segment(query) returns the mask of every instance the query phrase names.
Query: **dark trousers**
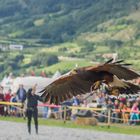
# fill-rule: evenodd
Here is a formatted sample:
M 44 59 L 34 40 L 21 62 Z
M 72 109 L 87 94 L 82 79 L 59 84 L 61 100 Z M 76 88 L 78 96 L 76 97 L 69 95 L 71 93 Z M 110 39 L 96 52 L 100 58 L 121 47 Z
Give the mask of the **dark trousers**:
M 38 133 L 38 109 L 36 108 L 28 108 L 27 111 L 27 115 L 26 113 L 27 117 L 28 121 L 27 120 L 28 132 L 31 133 L 31 123 L 32 117 L 33 115 L 35 125 L 36 133 Z

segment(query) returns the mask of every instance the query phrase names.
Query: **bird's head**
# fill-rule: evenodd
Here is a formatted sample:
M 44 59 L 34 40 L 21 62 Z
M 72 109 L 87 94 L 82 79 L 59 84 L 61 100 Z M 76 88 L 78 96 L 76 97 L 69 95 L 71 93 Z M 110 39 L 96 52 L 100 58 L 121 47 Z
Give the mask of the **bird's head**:
M 78 70 L 76 69 L 72 69 L 74 70 L 71 70 L 70 74 L 73 74 L 71 75 L 76 74 L 78 73 Z

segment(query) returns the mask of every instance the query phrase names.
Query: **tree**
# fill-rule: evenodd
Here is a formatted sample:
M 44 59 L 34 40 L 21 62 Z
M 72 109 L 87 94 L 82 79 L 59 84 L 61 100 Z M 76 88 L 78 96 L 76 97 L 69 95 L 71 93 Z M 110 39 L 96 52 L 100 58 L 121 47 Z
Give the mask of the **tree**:
M 31 65 L 36 66 L 42 66 L 40 65 L 44 66 L 48 66 L 52 65 L 56 63 L 58 63 L 58 61 L 59 61 L 57 56 L 55 55 L 53 55 L 43 52 L 39 53 L 37 55 L 33 56 L 32 60 Z

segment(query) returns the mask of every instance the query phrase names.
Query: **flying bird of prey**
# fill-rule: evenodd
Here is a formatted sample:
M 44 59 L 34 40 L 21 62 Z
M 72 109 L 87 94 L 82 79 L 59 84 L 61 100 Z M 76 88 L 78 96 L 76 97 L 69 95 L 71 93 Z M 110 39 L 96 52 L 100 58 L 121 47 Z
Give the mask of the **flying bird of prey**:
M 68 99 L 70 99 L 74 96 L 87 93 L 90 92 L 91 88 L 94 90 L 98 89 L 102 83 L 104 83 L 110 88 L 116 88 L 120 90 L 120 94 L 122 92 L 127 94 L 132 93 L 136 93 L 140 91 L 140 87 L 129 82 L 128 81 L 128 80 L 132 80 L 137 78 L 140 77 L 140 75 L 127 67 L 131 64 L 127 64 L 123 63 L 123 60 L 113 62 L 113 58 L 105 63 L 95 66 L 89 66 L 75 69 L 64 75 L 63 75 L 55 80 L 47 86 L 41 91 L 42 95 L 41 96 L 45 102 L 49 101 L 51 103 L 58 104 Z

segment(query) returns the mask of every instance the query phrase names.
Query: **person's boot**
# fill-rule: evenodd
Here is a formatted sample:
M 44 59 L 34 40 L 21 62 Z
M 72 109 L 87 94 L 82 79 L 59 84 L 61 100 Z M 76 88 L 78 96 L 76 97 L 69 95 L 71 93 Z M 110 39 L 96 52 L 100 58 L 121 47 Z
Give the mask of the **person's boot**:
M 28 133 L 31 134 L 31 130 L 28 130 Z
M 28 133 L 31 134 L 31 128 L 32 127 L 28 126 Z
M 38 126 L 35 126 L 36 134 L 38 134 Z

